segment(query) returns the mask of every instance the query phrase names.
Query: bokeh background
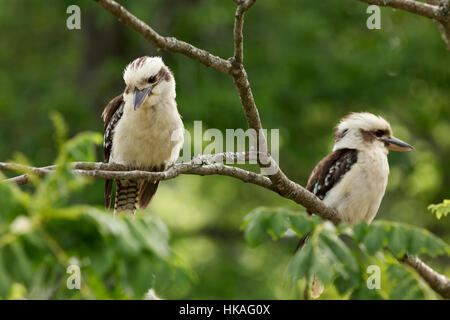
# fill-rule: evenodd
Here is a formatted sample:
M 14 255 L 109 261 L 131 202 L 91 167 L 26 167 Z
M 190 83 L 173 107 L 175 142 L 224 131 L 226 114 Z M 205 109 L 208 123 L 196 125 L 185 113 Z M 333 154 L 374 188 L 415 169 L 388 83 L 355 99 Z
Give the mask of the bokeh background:
M 308 0 L 257 1 L 245 17 L 245 63 L 264 128 L 280 128 L 280 165 L 291 179 L 304 185 L 315 164 L 332 149 L 332 128 L 342 116 L 351 111 L 367 111 L 382 115 L 391 123 L 395 135 L 415 146 L 415 152 L 389 154 L 391 172 L 387 191 L 377 218 L 413 224 L 427 229 L 449 242 L 449 217 L 438 220 L 427 209 L 428 204 L 440 202 L 450 195 L 450 56 L 433 22 L 425 18 L 389 8 L 381 8 L 381 30 L 367 30 L 367 5 L 355 0 L 312 1 Z M 174 74 L 177 82 L 177 100 L 186 128 L 192 130 L 194 121 L 201 120 L 204 128 L 247 128 L 241 107 L 231 78 L 181 55 L 159 51 L 93 1 L 59 1 L 1 0 L 0 5 L 0 161 L 9 160 L 21 153 L 38 166 L 50 165 L 56 156 L 54 129 L 49 118 L 50 111 L 59 111 L 69 125 L 69 137 L 85 130 L 102 132 L 101 113 L 105 105 L 123 90 L 122 70 L 131 60 L 143 55 L 161 55 Z M 296 204 L 259 187 L 221 176 L 182 176 L 174 180 L 163 182 L 153 202 L 141 215 L 158 215 L 167 225 L 170 232 L 172 249 L 194 272 L 195 280 L 168 294 L 167 298 L 290 299 L 297 295 L 285 282 L 285 272 L 296 243 L 296 238 L 286 238 L 254 248 L 247 247 L 240 227 L 244 216 L 254 208 L 262 205 L 297 208 Z M 226 58 L 232 55 L 232 33 L 235 4 L 230 0 L 176 0 L 122 1 L 123 5 L 163 35 L 171 35 Z M 103 181 L 98 180 L 72 197 L 71 202 L 103 206 Z M 75 3 L 81 7 L 81 30 L 68 30 L 66 8 Z M 450 274 L 449 258 L 430 261 L 439 272 Z M 334 298 L 333 292 L 326 292 L 326 297 Z

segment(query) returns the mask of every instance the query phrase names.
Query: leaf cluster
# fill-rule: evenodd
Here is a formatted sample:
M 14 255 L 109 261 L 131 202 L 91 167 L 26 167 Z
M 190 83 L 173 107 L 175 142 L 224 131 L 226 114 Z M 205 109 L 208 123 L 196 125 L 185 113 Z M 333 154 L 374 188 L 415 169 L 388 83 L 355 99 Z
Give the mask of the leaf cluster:
M 340 295 L 347 295 L 352 299 L 380 299 L 384 298 L 401 299 L 417 299 L 425 297 L 414 274 L 396 260 L 406 254 L 410 255 L 425 254 L 431 257 L 435 257 L 439 255 L 450 255 L 450 247 L 443 241 L 424 229 L 400 223 L 385 221 L 376 221 L 369 225 L 365 222 L 361 222 L 351 227 L 344 223 L 336 226 L 329 222 L 324 222 L 316 216 L 311 216 L 303 211 L 294 211 L 283 208 L 258 208 L 249 213 L 245 218 L 243 226 L 245 230 L 245 239 L 250 246 L 260 245 L 269 235 L 273 241 L 293 232 L 299 237 L 307 237 L 305 243 L 294 255 L 286 273 L 295 285 L 299 280 L 306 277 L 308 281 L 313 274 L 325 285 L 332 284 Z M 367 283 L 370 274 L 368 267 L 376 264 L 382 271 L 381 277 L 386 278 L 381 290 L 369 290 Z

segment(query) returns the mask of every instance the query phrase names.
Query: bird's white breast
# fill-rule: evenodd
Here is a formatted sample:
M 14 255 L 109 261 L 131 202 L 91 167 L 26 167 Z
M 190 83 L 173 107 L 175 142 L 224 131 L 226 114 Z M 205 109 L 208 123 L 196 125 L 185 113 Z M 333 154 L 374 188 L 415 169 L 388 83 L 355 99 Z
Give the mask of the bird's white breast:
M 175 162 L 178 157 L 184 140 L 183 131 L 184 127 L 180 116 L 177 110 L 175 102 L 171 103 L 161 104 L 149 107 L 141 107 L 134 111 L 130 103 L 126 103 L 124 113 L 117 125 L 114 131 L 112 153 L 112 157 L 111 161 L 116 163 L 133 166 L 138 166 L 150 168 L 156 166 L 158 167 Z
M 343 177 L 339 183 L 329 191 L 323 201 L 328 205 L 336 209 L 341 217 L 342 220 L 349 223 L 354 223 L 364 219 L 369 223 L 373 220 L 378 210 L 386 189 L 389 172 L 389 167 L 386 153 L 380 149 L 379 150 L 359 151 L 357 161 L 347 173 Z

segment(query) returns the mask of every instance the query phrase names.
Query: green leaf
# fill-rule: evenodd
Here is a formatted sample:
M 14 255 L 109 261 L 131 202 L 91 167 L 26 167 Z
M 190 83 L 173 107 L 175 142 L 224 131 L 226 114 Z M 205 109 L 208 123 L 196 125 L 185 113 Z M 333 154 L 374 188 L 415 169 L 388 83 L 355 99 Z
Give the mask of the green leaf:
M 415 279 L 411 278 L 407 278 L 395 286 L 392 290 L 389 295 L 389 300 L 418 300 L 425 299 L 424 293 L 420 288 L 418 283 Z
M 55 136 L 57 144 L 60 146 L 60 149 L 64 143 L 66 139 L 67 133 L 67 127 L 65 122 L 63 118 L 59 112 L 53 111 L 50 113 L 50 117 L 53 123 L 55 130 Z M 62 152 L 61 148 L 59 152 Z
M 355 225 L 352 230 L 353 230 L 352 238 L 354 239 L 356 243 L 361 243 L 366 235 L 368 230 L 368 226 L 366 222 L 366 221 L 363 220 Z
M 432 234 L 427 230 L 400 223 L 381 221 L 377 221 L 367 227 L 365 223 L 359 223 L 353 227 L 352 232 L 346 232 L 357 242 L 361 240 L 370 255 L 374 254 L 378 251 L 385 247 L 389 249 L 394 256 L 398 257 L 406 253 L 413 255 L 421 253 L 425 253 L 433 257 L 444 254 L 450 255 L 450 247 L 442 240 Z
M 108 271 L 110 270 L 114 263 L 115 259 L 114 249 L 102 244 L 97 250 L 91 252 L 90 255 L 91 266 L 94 271 L 96 276 L 101 277 L 105 276 Z
M 352 277 L 359 274 L 360 270 L 358 263 L 345 243 L 336 235 L 337 229 L 330 222 L 325 222 L 314 230 L 304 247 L 297 252 L 293 259 L 289 268 L 289 274 L 296 279 L 300 278 L 307 274 L 311 276 L 315 276 L 325 285 L 331 282 L 335 278 L 340 278 L 348 280 Z M 342 290 L 346 290 L 357 285 L 351 280 L 351 286 Z
M 319 217 L 309 216 L 304 212 L 296 212 L 294 213 L 287 209 L 283 208 L 270 208 L 262 207 L 255 209 L 244 217 L 244 222 L 242 226 L 245 228 L 245 238 L 248 244 L 253 247 L 259 245 L 266 239 L 266 235 L 269 234 L 273 240 L 279 239 L 290 227 L 300 236 L 305 235 L 314 229 L 321 221 Z
M 20 192 L 15 186 L 8 183 L 0 183 L 0 225 L 4 224 L 5 225 L 11 222 L 14 218 L 20 214 L 22 214 L 25 209 L 20 200 L 16 198 L 16 194 Z M 0 173 L 0 179 L 4 178 Z
M 289 212 L 284 210 L 279 210 L 279 211 L 272 213 L 271 216 L 268 221 L 267 226 L 267 232 L 269 233 L 273 240 L 276 240 L 282 236 L 288 229 L 290 225 L 289 214 Z
M 445 242 L 426 230 L 414 227 L 411 228 L 407 228 L 401 224 L 396 223 L 391 226 L 390 236 L 389 240 L 388 247 L 397 258 L 405 253 L 413 254 L 424 253 L 434 257 L 438 255 L 447 254 L 449 253 L 449 247 Z
M 336 258 L 347 270 L 347 268 L 354 272 L 358 271 L 359 267 L 357 262 L 355 258 L 352 254 L 350 250 L 345 243 L 334 234 L 326 233 L 322 233 L 321 238 L 327 245 L 330 249 L 331 253 L 336 256 Z M 346 279 L 345 274 L 339 273 Z
M 350 297 L 350 300 L 383 300 L 383 297 L 378 293 L 376 289 L 368 289 L 366 285 L 364 284 L 353 291 Z
M 169 246 L 169 234 L 165 225 L 161 220 L 145 214 L 140 214 L 135 217 L 123 216 L 113 216 L 111 212 L 107 212 L 85 205 L 69 205 L 69 200 L 73 200 L 74 191 L 84 187 L 87 180 L 74 175 L 68 162 L 72 160 L 95 160 L 95 145 L 102 141 L 101 135 L 96 133 L 83 133 L 66 142 L 66 128 L 60 116 L 55 113 L 52 117 L 57 128 L 58 149 L 57 168 L 43 179 L 35 179 L 36 189 L 28 188 L 21 189 L 11 184 L 0 184 L 0 207 L 2 211 L 0 218 L 0 298 L 15 297 L 19 298 L 24 296 L 28 299 L 80 299 L 143 298 L 143 294 L 154 284 L 167 293 L 175 292 L 181 286 L 187 293 L 192 278 L 182 275 L 188 273 L 186 266 L 174 259 Z M 66 269 L 69 257 L 75 257 L 82 270 L 83 282 L 87 290 L 67 290 L 63 282 L 67 278 Z M 272 214 L 268 231 L 275 237 L 279 237 L 286 230 L 289 212 L 276 217 Z
M 288 268 L 288 274 L 292 277 L 294 281 L 296 281 L 304 276 L 309 270 L 311 266 L 312 262 L 312 245 L 310 241 L 308 241 L 303 248 L 297 251 L 294 256 Z
M 314 230 L 314 229 L 320 222 L 316 219 L 313 217 L 309 216 L 304 212 L 299 212 L 290 216 L 290 219 L 291 227 L 297 234 L 300 237 L 306 236 L 309 233 Z
M 390 264 L 386 270 L 390 281 L 394 285 L 389 295 L 389 300 L 413 300 L 424 299 L 425 297 L 423 292 L 420 288 L 418 281 L 414 277 L 403 265 L 399 264 Z
M 334 285 L 338 292 L 342 295 L 358 286 L 362 280 L 360 278 L 360 274 L 356 273 L 349 276 L 351 277 L 345 278 L 339 275 L 334 281 Z
M 398 225 L 393 225 L 390 230 L 390 235 L 388 245 L 389 250 L 394 254 L 394 256 L 398 257 L 406 253 L 408 248 L 409 242 L 409 238 L 408 236 L 409 234 L 404 226 L 397 224 Z
M 244 218 L 244 223 L 242 227 L 245 227 L 245 238 L 248 244 L 253 247 L 258 245 L 264 241 L 268 233 L 271 236 L 272 240 L 276 240 L 282 236 L 290 228 L 290 211 L 284 208 L 270 208 L 262 207 L 255 209 Z
M 407 231 L 409 235 L 408 236 L 410 240 L 408 248 L 408 254 L 412 255 L 416 255 L 420 253 L 422 253 L 426 251 L 426 246 L 427 238 L 424 232 L 421 230 L 417 228 L 412 228 Z
M 250 246 L 254 247 L 260 244 L 265 240 L 266 236 L 266 227 L 268 219 L 270 214 L 265 211 L 258 210 L 253 212 L 252 212 L 245 218 L 246 220 L 245 235 L 245 239 Z
M 377 222 L 374 222 L 369 228 L 369 229 L 363 240 L 363 244 L 364 244 L 369 254 L 373 255 L 383 247 L 388 233 L 387 231 L 387 227 L 381 223 Z
M 11 251 L 14 257 L 15 264 L 15 269 L 20 276 L 20 279 L 25 282 L 29 282 L 32 275 L 32 269 L 30 261 L 29 261 L 27 256 L 22 245 L 20 241 L 16 241 L 10 244 Z
M 311 274 L 315 275 L 325 286 L 330 282 L 334 275 L 334 270 L 339 269 L 340 273 L 343 273 L 347 275 L 341 265 L 340 262 L 335 259 L 334 264 L 332 261 L 334 257 L 333 255 L 329 255 L 330 251 L 328 246 L 324 242 L 319 239 L 318 241 L 318 245 L 313 247 L 311 259 Z
M 65 143 L 68 155 L 67 161 L 84 161 L 91 162 L 96 161 L 96 145 L 102 144 L 103 137 L 100 133 L 94 132 L 84 132 L 77 135 Z
M 6 268 L 6 262 L 4 258 L 4 254 L 2 250 L 0 250 L 0 298 L 6 299 L 8 294 L 10 293 L 10 288 L 12 283 L 12 279 L 9 274 Z
M 148 256 L 144 256 L 142 257 L 138 257 L 124 261 L 125 265 L 126 275 L 128 287 L 128 295 L 132 297 L 136 297 L 143 298 L 145 292 L 151 288 L 154 271 L 152 267 L 154 265 L 154 261 Z
M 432 257 L 445 254 L 448 255 L 450 254 L 450 249 L 448 245 L 442 240 L 431 233 L 427 230 L 419 228 L 414 227 L 407 231 L 410 241 L 409 239 L 408 253 L 412 255 L 422 253 L 427 254 Z
M 143 247 L 146 248 L 162 258 L 166 258 L 169 254 L 170 250 L 162 234 L 151 222 L 136 218 L 134 221 L 129 219 L 125 220 L 130 228 L 131 231 L 134 235 L 140 242 Z
M 23 284 L 19 283 L 13 283 L 11 287 L 11 291 L 8 298 L 10 300 L 15 300 L 24 299 L 26 295 L 27 291 L 26 287 Z
M 447 244 L 442 240 L 425 230 L 424 231 L 427 236 L 427 240 L 425 245 L 426 251 L 427 254 L 432 257 L 435 257 L 442 254 L 449 254 L 449 248 Z
M 102 213 L 96 210 L 90 210 L 88 213 L 89 217 L 93 219 L 96 223 L 99 233 L 105 237 L 113 237 L 118 246 L 118 249 L 123 253 L 127 253 L 131 254 L 138 253 L 142 247 L 137 239 L 133 235 L 130 229 L 123 218 L 115 218 L 110 215 Z
M 436 215 L 437 219 L 439 219 L 444 216 L 445 217 L 449 214 L 450 210 L 450 199 L 444 199 L 442 203 L 436 204 L 431 204 L 428 206 L 428 210 L 429 210 Z

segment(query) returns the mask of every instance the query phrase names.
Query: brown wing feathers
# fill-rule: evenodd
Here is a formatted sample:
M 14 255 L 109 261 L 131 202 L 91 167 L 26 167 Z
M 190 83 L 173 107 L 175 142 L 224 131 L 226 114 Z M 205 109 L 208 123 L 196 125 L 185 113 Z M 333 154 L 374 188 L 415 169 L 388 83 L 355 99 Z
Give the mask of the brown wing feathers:
M 306 189 L 315 194 L 319 198 L 323 200 L 328 192 L 338 183 L 357 161 L 357 157 L 358 151 L 355 149 L 338 149 L 325 157 L 319 162 L 313 170 L 308 180 Z M 309 234 L 308 234 L 301 238 L 294 251 L 295 252 L 307 241 Z M 306 211 L 310 214 L 312 212 Z
M 357 155 L 358 151 L 354 149 L 338 149 L 327 156 L 318 163 L 312 172 L 308 181 L 306 188 L 322 200 L 324 199 L 329 190 L 333 188 L 351 168 L 357 160 Z
M 104 161 L 108 162 L 110 157 L 112 146 L 112 141 L 114 129 L 123 114 L 123 105 L 124 103 L 123 98 L 123 94 L 122 94 L 112 99 L 105 108 L 102 114 L 102 118 L 104 122 Z
M 159 181 L 155 183 L 152 183 L 148 181 L 141 181 L 139 185 L 138 193 L 138 197 L 137 199 L 139 208 L 144 209 L 148 206 L 154 195 L 157 190 L 159 183 Z
M 123 113 L 123 94 L 122 94 L 112 99 L 105 108 L 102 114 L 102 118 L 104 122 L 104 142 L 103 146 L 104 156 L 104 162 L 109 162 L 111 153 L 112 146 L 114 129 L 121 117 Z M 105 208 L 109 209 L 111 205 L 112 188 L 113 180 L 105 180 L 105 190 L 104 194 L 105 202 Z

